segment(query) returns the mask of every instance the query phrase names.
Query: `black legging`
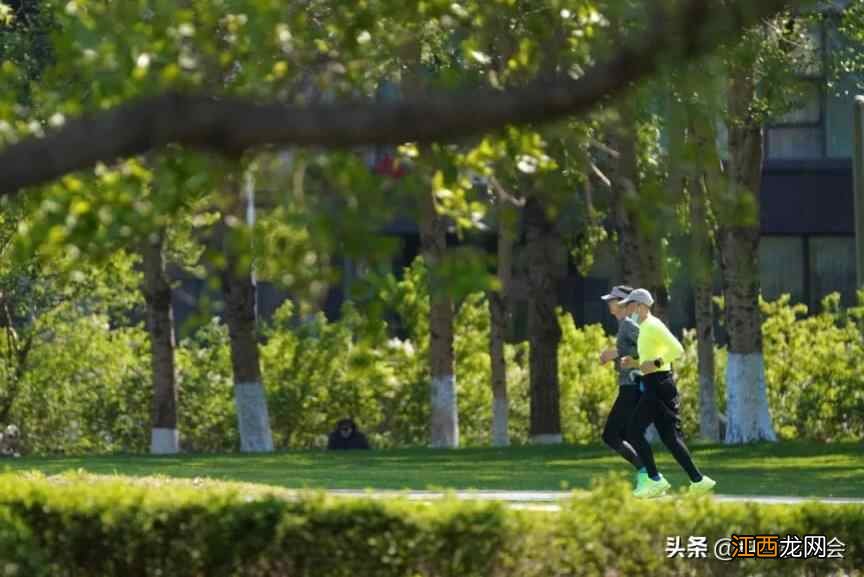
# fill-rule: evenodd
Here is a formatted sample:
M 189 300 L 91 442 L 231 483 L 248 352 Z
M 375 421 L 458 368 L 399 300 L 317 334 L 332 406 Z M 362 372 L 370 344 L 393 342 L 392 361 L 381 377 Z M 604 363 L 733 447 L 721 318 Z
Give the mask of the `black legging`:
M 673 374 L 669 371 L 659 371 L 643 376 L 644 389 L 627 430 L 627 438 L 644 464 L 649 476 L 656 477 L 658 473 L 650 444 L 645 440 L 645 431 L 650 424 L 654 423 L 662 441 L 693 482 L 699 482 L 703 478 L 695 465 L 684 442 L 680 424 L 678 391 L 675 386 Z
M 619 387 L 619 392 L 607 419 L 602 436 L 604 443 L 619 454 L 638 470 L 643 467 L 642 462 L 631 444 L 625 440 L 629 423 L 634 414 L 640 395 L 637 385 L 624 385 Z

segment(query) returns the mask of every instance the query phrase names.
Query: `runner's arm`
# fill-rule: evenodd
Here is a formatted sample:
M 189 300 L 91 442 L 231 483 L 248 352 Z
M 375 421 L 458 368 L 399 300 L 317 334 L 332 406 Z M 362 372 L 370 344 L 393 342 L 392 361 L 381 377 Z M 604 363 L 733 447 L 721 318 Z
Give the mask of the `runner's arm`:
M 664 324 L 662 326 L 658 332 L 658 336 L 661 341 L 664 352 L 662 359 L 665 362 L 673 363 L 683 356 L 684 352 L 684 347 L 680 342 Z

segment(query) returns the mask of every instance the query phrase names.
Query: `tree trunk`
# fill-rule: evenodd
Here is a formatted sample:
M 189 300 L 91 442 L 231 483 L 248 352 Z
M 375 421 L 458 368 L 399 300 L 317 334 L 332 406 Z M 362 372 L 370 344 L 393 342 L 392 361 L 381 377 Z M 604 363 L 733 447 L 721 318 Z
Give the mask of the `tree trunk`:
M 619 155 L 614 163 L 613 202 L 613 215 L 618 243 L 618 259 L 621 282 L 637 288 L 645 288 L 651 292 L 655 302 L 652 313 L 666 322 L 669 297 L 665 282 L 659 235 L 652 229 L 646 229 L 646 224 L 650 223 L 653 216 L 645 213 L 638 194 L 639 178 L 638 174 L 637 124 L 631 111 L 626 104 L 621 110 L 621 121 L 613 128 L 612 145 Z
M 729 125 L 729 157 L 727 183 L 730 189 L 727 200 L 732 203 L 733 211 L 727 211 L 720 225 L 719 241 L 725 300 L 725 317 L 729 340 L 729 356 L 727 368 L 727 419 L 726 442 L 731 444 L 776 439 L 768 407 L 762 351 L 761 318 L 758 301 L 760 292 L 759 261 L 759 199 L 762 163 L 762 132 L 759 123 L 750 118 L 749 109 L 755 94 L 752 77 L 743 70 L 732 74 L 728 93 L 730 117 L 734 120 Z
M 725 227 L 721 233 L 722 270 L 724 278 L 725 312 L 726 325 L 729 335 L 729 352 L 727 368 L 727 419 L 726 442 L 731 444 L 765 440 L 776 441 L 768 406 L 762 350 L 761 317 L 758 304 L 759 288 L 758 265 L 758 251 L 759 233 L 751 227 Z
M 244 201 L 252 191 L 244 191 L 240 174 L 230 177 L 232 184 L 230 206 L 224 213 L 220 224 L 222 248 L 225 259 L 225 268 L 222 274 L 222 287 L 225 304 L 225 316 L 229 331 L 234 382 L 235 399 L 242 452 L 273 452 L 273 443 L 265 392 L 261 377 L 257 333 L 256 304 L 256 287 L 254 282 L 250 258 L 242 258 L 228 241 L 229 219 L 241 222 L 245 220 L 247 207 Z
M 527 277 L 531 300 L 529 312 L 530 376 L 530 426 L 529 433 L 533 443 L 554 444 L 562 442 L 560 410 L 560 396 L 558 374 L 558 348 L 561 338 L 561 330 L 557 319 L 558 293 L 558 283 L 562 261 L 562 242 L 554 224 L 550 222 L 540 201 L 531 197 L 525 205 L 527 252 L 528 260 Z
M 654 231 L 647 232 L 640 229 L 640 257 L 642 264 L 642 273 L 640 286 L 647 289 L 652 295 L 654 299 L 654 303 L 652 307 L 652 314 L 668 324 L 669 295 L 665 279 L 665 266 L 663 262 L 664 255 L 662 253 L 660 239 Z
M 693 280 L 700 398 L 700 432 L 703 438 L 718 442 L 721 438 L 719 418 L 716 400 L 714 347 L 713 282 L 714 250 L 711 232 L 712 228 L 708 212 L 709 178 L 704 175 L 705 170 L 714 175 L 720 168 L 716 147 L 716 135 L 709 117 L 703 116 L 695 106 L 688 109 L 688 137 L 697 157 L 697 163 L 689 172 L 690 214 L 690 267 Z
M 509 320 L 509 300 L 512 271 L 512 257 L 514 238 L 513 210 L 504 206 L 505 199 L 498 199 L 498 241 L 497 272 L 501 286 L 499 291 L 489 291 L 488 295 L 490 314 L 490 351 L 493 399 L 492 416 L 492 445 L 498 447 L 509 446 L 509 402 L 507 390 L 507 377 L 505 351 L 505 342 Z
M 10 417 L 14 403 L 18 395 L 20 387 L 27 369 L 29 354 L 32 349 L 35 333 L 33 329 L 28 330 L 22 342 L 16 330 L 10 307 L 4 296 L 0 292 L 0 307 L 3 313 L 3 323 L 6 335 L 6 344 L 8 351 L 6 372 L 11 370 L 12 374 L 6 385 L 4 393 L 0 398 L 0 424 L 10 424 Z
M 613 216 L 615 229 L 617 234 L 617 246 L 620 281 L 635 288 L 642 285 L 642 264 L 638 230 L 638 196 L 636 185 L 638 176 L 636 144 L 632 134 L 628 135 L 625 126 L 617 125 L 611 139 L 612 148 L 620 154 L 614 163 L 612 191 Z
M 713 251 L 709 234 L 703 182 L 699 179 L 693 179 L 691 189 L 691 265 L 693 273 L 700 399 L 700 432 L 704 438 L 714 441 L 720 441 L 719 417 L 716 403 L 713 316 L 713 287 L 711 269 L 713 261 Z
M 430 428 L 430 446 L 437 448 L 455 448 L 459 446 L 458 412 L 456 383 L 454 373 L 454 314 L 452 300 L 439 279 L 440 272 L 439 268 L 446 250 L 446 221 L 437 213 L 431 191 L 422 198 L 420 230 L 422 250 L 428 271 L 430 302 L 430 342 L 429 347 L 431 379 L 430 399 L 431 403 Z
M 612 190 L 614 219 L 618 240 L 618 259 L 621 283 L 637 288 L 647 288 L 656 299 L 652 312 L 665 322 L 668 297 L 660 265 L 659 242 L 645 233 L 642 219 L 646 217 L 640 214 L 638 188 L 639 181 L 637 144 L 636 139 L 637 127 L 632 111 L 625 104 L 621 112 L 621 122 L 613 128 L 612 146 L 619 153 L 614 165 L 614 177 Z M 646 439 L 652 443 L 657 442 L 660 436 L 652 423 L 645 432 Z M 660 270 L 659 283 L 656 272 Z
M 695 308 L 700 402 L 700 432 L 703 438 L 713 441 L 720 441 L 719 417 L 716 400 L 713 317 L 713 291 L 711 285 L 697 282 L 694 287 Z
M 493 400 L 492 413 L 492 446 L 503 447 L 509 446 L 509 403 L 507 389 L 507 377 L 505 353 L 505 338 L 507 327 L 507 306 L 504 295 L 499 292 L 489 291 L 488 296 L 490 315 L 490 350 L 492 385 Z
M 179 452 L 179 439 L 177 423 L 178 390 L 176 380 L 174 356 L 175 343 L 171 288 L 166 275 L 163 255 L 164 231 L 154 233 L 143 243 L 142 250 L 144 279 L 143 291 L 147 307 L 147 324 L 151 347 L 151 363 L 153 383 L 153 396 L 150 453 L 155 454 L 175 454 Z
M 429 319 L 430 341 L 429 346 L 431 381 L 430 386 L 430 445 L 435 448 L 457 448 L 459 444 L 459 433 L 457 391 L 454 367 L 454 308 L 447 288 L 440 280 L 440 267 L 445 255 L 447 246 L 447 222 L 437 212 L 431 188 L 420 200 L 420 231 L 421 249 L 427 269 L 430 300 L 430 315 Z M 402 90 L 405 97 L 415 97 L 423 93 L 425 87 L 421 44 L 417 38 L 411 38 L 398 49 L 397 56 L 401 59 L 404 69 Z

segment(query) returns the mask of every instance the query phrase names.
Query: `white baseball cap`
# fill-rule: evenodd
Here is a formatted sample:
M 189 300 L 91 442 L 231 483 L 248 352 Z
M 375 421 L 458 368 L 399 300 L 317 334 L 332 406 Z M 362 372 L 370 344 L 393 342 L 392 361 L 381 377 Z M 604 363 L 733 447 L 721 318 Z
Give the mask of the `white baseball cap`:
M 650 307 L 654 304 L 654 299 L 648 290 L 641 288 L 634 290 L 621 301 L 620 304 L 626 304 L 633 302 L 644 304 Z

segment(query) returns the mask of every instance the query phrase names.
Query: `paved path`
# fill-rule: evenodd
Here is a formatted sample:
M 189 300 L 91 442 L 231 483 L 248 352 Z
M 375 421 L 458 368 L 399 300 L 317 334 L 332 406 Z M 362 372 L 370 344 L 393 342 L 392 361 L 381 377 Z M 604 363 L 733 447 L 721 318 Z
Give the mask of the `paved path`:
M 561 501 L 571 496 L 570 492 L 558 491 L 457 491 L 450 493 L 435 491 L 375 491 L 331 490 L 327 493 L 334 495 L 379 498 L 403 497 L 409 500 L 432 501 L 441 499 L 448 495 L 453 495 L 462 500 L 501 501 L 510 504 L 513 508 L 554 511 L 559 510 Z M 715 499 L 722 502 L 756 502 L 766 504 L 797 504 L 814 501 L 830 504 L 864 504 L 864 499 L 842 498 L 816 498 L 771 496 L 715 495 Z

